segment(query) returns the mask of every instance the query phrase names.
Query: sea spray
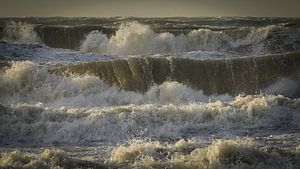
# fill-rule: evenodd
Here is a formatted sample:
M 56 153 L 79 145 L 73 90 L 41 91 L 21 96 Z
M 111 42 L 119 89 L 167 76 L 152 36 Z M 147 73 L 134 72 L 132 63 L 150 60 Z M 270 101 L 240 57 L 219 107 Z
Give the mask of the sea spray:
M 34 25 L 26 23 L 27 22 L 16 22 L 12 21 L 7 23 L 4 29 L 4 39 L 10 42 L 23 43 L 36 43 L 40 42 L 40 39 L 35 29 Z

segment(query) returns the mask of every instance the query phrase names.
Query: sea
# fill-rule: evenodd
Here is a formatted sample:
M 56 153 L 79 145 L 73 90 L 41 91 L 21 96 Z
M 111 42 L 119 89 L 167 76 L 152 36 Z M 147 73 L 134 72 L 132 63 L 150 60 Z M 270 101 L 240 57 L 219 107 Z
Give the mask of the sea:
M 19 168 L 23 169 L 40 168 L 53 169 L 98 168 L 171 169 L 300 169 L 300 18 L 215 17 L 202 17 L 146 18 L 124 17 L 99 18 L 83 17 L 1 17 L 0 22 L 0 168 L 6 169 Z

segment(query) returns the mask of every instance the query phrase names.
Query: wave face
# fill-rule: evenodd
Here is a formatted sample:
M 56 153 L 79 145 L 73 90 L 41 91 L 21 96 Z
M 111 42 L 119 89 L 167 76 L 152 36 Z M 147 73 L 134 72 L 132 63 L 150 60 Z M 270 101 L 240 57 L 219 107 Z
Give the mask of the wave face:
M 0 168 L 152 168 L 201 169 L 275 169 L 298 169 L 300 165 L 300 43 L 299 18 L 132 18 L 63 18 L 59 17 L 47 18 L 0 18 L 0 65 Z
M 226 93 L 235 95 L 244 92 L 249 94 L 258 93 L 266 88 L 266 92 L 280 92 L 280 84 L 275 87 L 268 87 L 282 79 L 286 78 L 290 79 L 290 84 L 294 83 L 291 87 L 291 91 L 284 93 L 284 88 L 289 89 L 281 84 L 282 94 L 293 94 L 288 96 L 295 97 L 299 96 L 299 68 L 300 60 L 299 53 L 289 53 L 291 54 L 274 55 L 270 55 L 258 57 L 253 57 L 211 60 L 197 60 L 183 59 L 174 57 L 160 58 L 149 57 L 139 58 L 130 58 L 126 60 L 107 61 L 103 62 L 86 63 L 66 66 L 55 71 L 56 72 L 65 72 L 81 74 L 89 73 L 99 77 L 107 83 L 117 85 L 125 90 L 142 91 L 146 91 L 154 84 L 161 84 L 166 81 L 177 81 L 202 90 L 207 94 L 224 94 Z

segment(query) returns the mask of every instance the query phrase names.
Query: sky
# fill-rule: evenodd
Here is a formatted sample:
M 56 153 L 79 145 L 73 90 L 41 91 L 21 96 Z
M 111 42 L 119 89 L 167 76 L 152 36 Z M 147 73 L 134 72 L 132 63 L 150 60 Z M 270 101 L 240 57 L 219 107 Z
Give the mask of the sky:
M 212 16 L 216 17 L 221 16 L 237 16 L 280 17 L 300 17 L 300 0 L 0 0 L 0 17 L 15 16 L 40 16 L 49 17 L 53 16 L 82 17 L 100 17 L 123 16 L 150 17 L 169 17 L 180 16 L 191 17 Z

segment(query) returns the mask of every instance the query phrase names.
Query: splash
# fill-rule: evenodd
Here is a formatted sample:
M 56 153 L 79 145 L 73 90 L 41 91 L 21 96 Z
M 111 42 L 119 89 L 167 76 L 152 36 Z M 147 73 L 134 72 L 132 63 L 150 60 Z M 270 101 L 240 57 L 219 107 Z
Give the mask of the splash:
M 224 31 L 214 31 L 207 29 L 202 29 L 194 30 L 185 35 L 182 34 L 177 36 L 167 32 L 158 34 L 153 31 L 150 26 L 141 24 L 136 22 L 130 22 L 128 23 L 123 23 L 113 36 L 109 38 L 104 34 L 99 31 L 93 31 L 87 35 L 80 48 L 81 51 L 90 52 L 114 54 L 127 55 L 132 55 L 164 53 L 176 53 L 201 50 L 205 51 L 218 50 L 225 50 L 229 48 L 235 48 L 240 46 L 261 44 L 262 42 L 276 26 L 270 26 L 258 29 L 254 28 L 250 30 L 250 31 L 243 39 L 235 38 Z M 257 46 L 252 49 L 259 49 Z
M 23 43 L 36 43 L 40 42 L 39 36 L 38 36 L 36 31 L 35 30 L 34 25 L 29 24 L 24 22 L 16 22 L 12 21 L 12 22 L 7 23 L 4 30 L 4 39 L 10 42 Z

